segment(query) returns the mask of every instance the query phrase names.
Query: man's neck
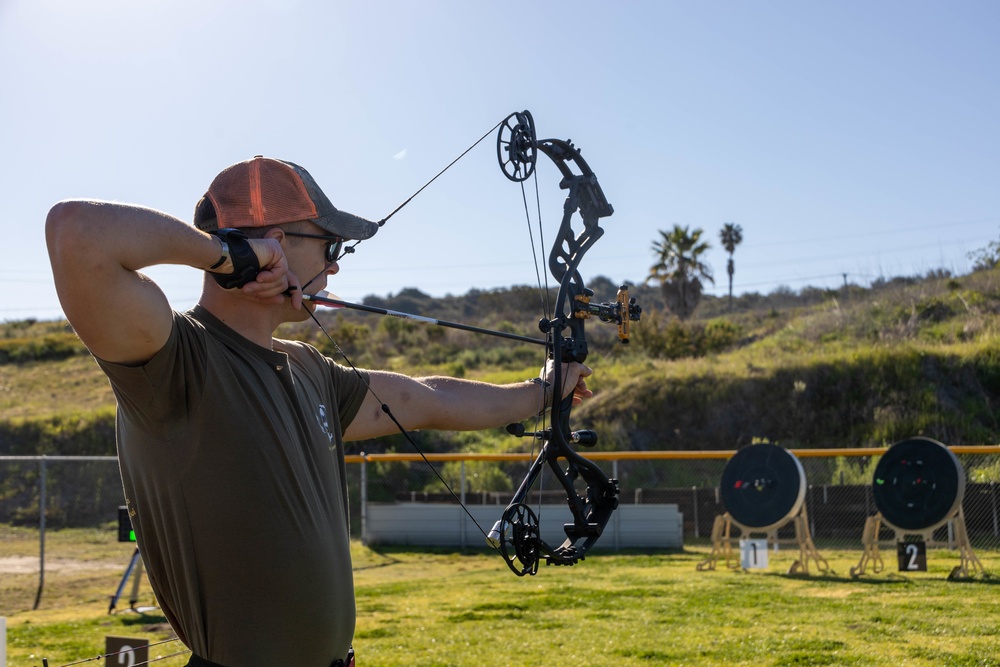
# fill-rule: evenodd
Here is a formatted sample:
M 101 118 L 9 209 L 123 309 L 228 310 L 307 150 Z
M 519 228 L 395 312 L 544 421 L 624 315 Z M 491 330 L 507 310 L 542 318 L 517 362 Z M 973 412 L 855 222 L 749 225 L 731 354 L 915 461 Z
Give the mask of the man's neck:
M 228 293 L 206 286 L 198 303 L 218 319 L 243 337 L 256 344 L 267 349 L 272 349 L 273 332 L 282 321 L 279 315 L 283 307 L 279 305 L 257 304 L 233 294 Z

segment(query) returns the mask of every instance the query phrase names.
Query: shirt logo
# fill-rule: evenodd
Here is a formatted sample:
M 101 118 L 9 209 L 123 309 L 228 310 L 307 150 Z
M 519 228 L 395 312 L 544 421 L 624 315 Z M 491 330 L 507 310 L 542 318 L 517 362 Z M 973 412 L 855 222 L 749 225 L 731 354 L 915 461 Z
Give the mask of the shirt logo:
M 334 437 L 329 427 L 329 423 L 326 410 L 326 406 L 322 404 L 318 404 L 317 421 L 323 432 L 327 437 L 330 442 L 333 442 Z

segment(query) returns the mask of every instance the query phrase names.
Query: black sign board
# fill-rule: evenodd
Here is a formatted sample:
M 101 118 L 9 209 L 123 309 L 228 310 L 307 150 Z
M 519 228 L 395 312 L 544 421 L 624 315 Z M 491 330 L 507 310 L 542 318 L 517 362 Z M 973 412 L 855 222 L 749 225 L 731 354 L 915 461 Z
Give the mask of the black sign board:
M 105 650 L 105 667 L 133 667 L 149 663 L 149 643 L 147 639 L 112 636 L 107 636 Z
M 120 506 L 118 509 L 118 542 L 136 542 L 135 533 L 132 526 L 128 510 L 126 506 Z
M 897 543 L 898 570 L 902 572 L 909 571 L 927 572 L 926 545 L 925 541 L 916 541 L 914 542 L 903 542 Z

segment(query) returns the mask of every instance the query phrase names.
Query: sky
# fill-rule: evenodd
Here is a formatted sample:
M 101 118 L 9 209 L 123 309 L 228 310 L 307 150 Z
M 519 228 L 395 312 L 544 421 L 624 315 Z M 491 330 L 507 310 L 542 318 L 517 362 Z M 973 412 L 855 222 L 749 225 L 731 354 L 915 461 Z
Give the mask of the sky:
M 55 201 L 70 198 L 117 200 L 150 206 L 189 221 L 196 201 L 223 167 L 259 154 L 290 160 L 307 168 L 337 207 L 378 221 L 511 112 L 528 109 L 541 138 L 572 139 L 595 172 L 616 213 L 601 223 L 606 233 L 582 261 L 581 274 L 636 284 L 646 278 L 659 232 L 677 225 L 704 230 L 717 296 L 728 292 L 727 257 L 717 235 L 727 221 L 741 226 L 744 240 L 735 253 L 734 293 L 837 286 L 944 269 L 959 275 L 972 269 L 968 255 L 1000 237 L 1000 3 L 993 0 L 696 1 L 487 3 L 464 0 L 0 0 L 0 220 L 6 260 L 0 268 L 0 321 L 62 318 L 44 245 L 44 218 Z M 520 187 L 501 175 L 491 134 L 347 257 L 329 289 L 348 301 L 414 287 L 435 296 L 537 282 L 533 261 L 544 263 L 549 248 L 532 250 Z M 553 238 L 563 212 L 558 171 L 541 156 L 536 173 L 544 240 Z M 200 294 L 201 274 L 187 267 L 157 267 L 149 271 L 178 310 L 192 306 Z M 534 183 L 528 182 L 532 225 L 537 225 Z

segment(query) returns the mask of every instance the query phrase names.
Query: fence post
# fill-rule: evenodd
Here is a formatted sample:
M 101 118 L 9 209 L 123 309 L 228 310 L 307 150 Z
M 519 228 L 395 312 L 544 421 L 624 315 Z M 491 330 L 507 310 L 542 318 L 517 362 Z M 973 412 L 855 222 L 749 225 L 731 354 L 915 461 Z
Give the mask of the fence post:
M 464 459 L 460 461 L 460 488 L 461 506 L 466 507 L 466 465 Z M 463 550 L 467 545 L 466 533 L 467 523 L 465 513 L 459 513 L 460 522 L 460 545 Z
M 367 509 L 367 458 L 364 452 L 361 452 L 360 486 L 361 536 L 361 540 L 363 545 L 367 546 L 368 542 Z
M 614 512 L 613 517 L 614 524 L 613 528 L 614 534 L 614 547 L 616 552 L 620 550 L 620 512 Z M 619 474 L 619 461 L 615 458 L 612 462 L 612 478 L 616 480 L 620 479 Z
M 39 584 L 33 607 L 34 611 L 38 609 L 44 586 L 45 560 L 46 507 L 47 466 L 45 456 L 44 455 L 39 458 L 40 471 L 39 508 L 40 553 L 39 560 Z
M 1000 526 L 998 526 L 998 521 L 996 497 L 996 482 L 990 482 L 991 494 L 991 505 L 994 537 L 1000 536 Z
M 698 501 L 697 486 L 692 486 L 693 500 L 693 515 L 694 537 L 696 539 L 700 537 L 698 507 Z
M 815 515 L 816 517 L 816 509 L 814 505 L 812 512 L 808 512 L 810 521 L 810 534 L 815 537 L 817 533 L 816 528 Z M 814 491 L 815 487 L 810 484 L 807 488 L 808 499 L 807 506 L 815 504 L 810 501 L 814 500 L 815 495 Z

